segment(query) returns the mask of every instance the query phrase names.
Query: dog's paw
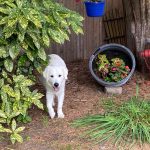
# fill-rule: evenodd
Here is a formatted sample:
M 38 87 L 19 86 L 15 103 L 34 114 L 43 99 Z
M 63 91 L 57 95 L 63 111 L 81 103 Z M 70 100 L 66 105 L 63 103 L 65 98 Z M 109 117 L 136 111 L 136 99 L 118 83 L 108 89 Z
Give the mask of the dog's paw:
M 55 112 L 50 112 L 49 114 L 52 120 L 55 116 Z
M 64 112 L 59 112 L 58 114 L 58 118 L 64 118 L 66 116 L 62 113 Z

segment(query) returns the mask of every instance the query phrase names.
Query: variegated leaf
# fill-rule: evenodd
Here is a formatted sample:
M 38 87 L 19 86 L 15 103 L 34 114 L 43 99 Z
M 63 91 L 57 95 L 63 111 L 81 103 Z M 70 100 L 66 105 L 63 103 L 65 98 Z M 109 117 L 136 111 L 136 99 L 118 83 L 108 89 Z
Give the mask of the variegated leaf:
M 0 57 L 3 58 L 7 57 L 8 56 L 7 52 L 6 47 L 2 46 L 0 46 Z
M 20 115 L 20 111 L 16 112 L 13 112 L 10 116 L 10 118 L 13 118 L 19 115 Z
M 16 76 L 18 75 L 13 75 L 13 80 L 15 83 L 19 83 L 23 80 L 26 78 L 22 75 L 20 75 Z
M 4 104 L 5 103 L 7 102 L 7 98 L 8 98 L 6 93 L 2 90 L 1 91 L 1 98 Z
M 19 104 L 18 101 L 15 101 L 13 104 L 13 110 L 14 112 L 18 112 L 19 108 Z
M 16 137 L 15 139 L 14 134 L 11 134 L 10 137 L 11 143 L 14 144 L 15 144 L 16 140 Z
M 1 109 L 0 112 L 0 117 L 5 118 L 7 118 L 6 113 L 5 115 L 5 111 L 4 113 Z
M 30 14 L 28 18 L 31 22 L 33 22 L 34 25 L 38 28 L 42 28 L 42 25 L 40 21 L 37 16 L 34 16 Z
M 0 21 L 0 25 L 6 24 L 8 20 L 8 17 L 3 17 Z
M 10 13 L 9 9 L 4 8 L 0 7 L 0 12 L 4 14 L 9 14 Z
M 43 110 L 44 109 L 43 105 L 40 100 L 35 100 L 33 103 L 39 108 Z
M 31 51 L 30 50 L 26 50 L 27 57 L 32 61 L 34 60 L 34 58 Z
M 44 49 L 42 48 L 41 47 L 38 51 L 38 55 L 41 59 L 45 61 L 46 59 L 46 54 Z
M 16 129 L 15 132 L 16 133 L 20 133 L 21 132 L 26 128 L 24 127 L 20 127 Z
M 83 34 L 83 31 L 81 27 L 79 26 L 74 22 L 72 22 L 71 25 L 72 28 L 75 33 L 78 34 L 80 33 Z
M 7 73 L 3 70 L 2 72 L 2 76 L 5 78 L 9 77 L 8 76 Z
M 17 23 L 18 19 L 16 18 L 12 19 L 9 19 L 8 22 L 8 27 L 12 27 Z
M 0 132 L 4 132 L 11 133 L 13 132 L 9 129 L 5 128 L 0 124 Z
M 19 32 L 18 35 L 18 40 L 22 43 L 24 40 L 25 36 L 25 32 Z
M 23 17 L 19 18 L 19 22 L 21 26 L 25 31 L 28 25 L 28 21 L 25 17 L 21 16 Z
M 23 42 L 22 45 L 23 49 L 27 50 L 28 48 L 28 44 L 25 42 Z
M 23 4 L 24 1 L 22 0 L 16 0 L 16 5 L 17 3 L 18 8 L 21 8 Z
M 35 34 L 31 33 L 29 33 L 29 34 L 32 39 L 34 44 L 37 48 L 38 49 L 40 49 L 41 45 L 40 47 L 40 43 L 37 36 Z
M 4 84 L 4 79 L 2 79 L 4 78 L 0 79 L 0 89 Z
M 18 142 L 22 143 L 23 142 L 23 138 L 18 134 L 16 133 L 15 132 L 14 137 Z
M 66 32 L 60 29 L 58 29 L 62 37 L 63 35 L 64 39 L 65 39 L 69 41 L 69 37 Z
M 42 37 L 43 41 L 46 46 L 49 46 L 50 43 L 48 34 L 47 33 L 45 29 L 43 29 L 42 32 Z
M 43 69 L 40 63 L 36 61 L 34 61 L 34 66 L 39 73 L 42 73 L 43 71 Z
M 16 6 L 13 2 L 15 1 L 13 0 L 9 0 L 11 1 L 5 1 L 5 4 L 9 6 L 9 7 L 16 8 Z
M 12 87 L 11 87 L 7 84 L 8 85 L 4 85 L 2 88 L 2 90 L 10 96 L 13 97 L 15 97 L 15 92 Z
M 49 29 L 48 32 L 50 37 L 56 42 L 62 44 L 64 43 L 64 37 L 60 36 L 61 35 L 59 31 L 51 29 Z
M 17 89 L 19 88 L 15 89 L 15 97 L 18 102 L 20 99 L 21 94 L 19 89 Z
M 4 30 L 3 31 L 5 35 L 5 39 L 10 38 L 14 33 L 14 29 L 16 28 L 5 26 Z
M 22 81 L 21 84 L 22 87 L 25 87 L 33 85 L 33 81 L 29 79 L 26 79 Z
M 13 68 L 13 63 L 11 59 L 7 59 L 4 61 L 4 65 L 7 71 L 12 72 Z
M 7 119 L 1 118 L 0 119 L 0 123 L 7 123 L 6 120 Z
M 13 132 L 14 130 L 15 132 L 16 126 L 16 122 L 14 118 L 12 121 L 11 127 Z
M 9 53 L 12 59 L 15 59 L 18 55 L 20 51 L 20 50 L 19 46 L 14 46 L 16 45 L 12 46 L 9 48 Z

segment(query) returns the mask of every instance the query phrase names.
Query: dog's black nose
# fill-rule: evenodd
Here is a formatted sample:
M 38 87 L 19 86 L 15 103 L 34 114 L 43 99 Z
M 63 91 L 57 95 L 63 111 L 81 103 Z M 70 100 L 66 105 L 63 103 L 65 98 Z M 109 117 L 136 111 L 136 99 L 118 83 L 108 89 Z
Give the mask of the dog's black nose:
M 60 85 L 58 83 L 54 83 L 54 86 L 57 87 Z

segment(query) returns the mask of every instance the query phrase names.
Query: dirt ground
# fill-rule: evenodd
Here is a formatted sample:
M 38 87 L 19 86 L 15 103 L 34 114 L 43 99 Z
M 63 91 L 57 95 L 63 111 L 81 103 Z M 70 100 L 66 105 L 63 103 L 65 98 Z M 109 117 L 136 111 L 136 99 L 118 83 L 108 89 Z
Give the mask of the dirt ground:
M 102 144 L 98 145 L 94 145 L 86 140 L 79 137 L 82 133 L 80 129 L 75 129 L 69 124 L 75 119 L 88 114 L 94 114 L 99 113 L 104 111 L 101 102 L 111 96 L 104 93 L 103 88 L 95 82 L 90 73 L 88 69 L 88 62 L 79 62 L 75 63 L 68 64 L 69 72 L 69 81 L 67 82 L 65 99 L 64 106 L 65 119 L 58 119 L 56 118 L 52 120 L 48 117 L 48 112 L 40 110 L 34 107 L 30 110 L 30 114 L 32 117 L 32 122 L 25 124 L 26 128 L 22 134 L 24 138 L 24 143 L 20 144 L 11 145 L 9 139 L 1 135 L 0 136 L 0 150 L 124 150 L 129 148 L 123 147 L 116 147 L 109 143 Z M 140 95 L 146 97 L 150 97 L 149 91 L 150 83 L 143 79 L 143 78 L 140 74 L 136 72 L 132 78 L 127 84 L 123 86 L 123 91 L 122 95 L 113 96 L 116 102 L 120 103 L 129 99 L 128 98 L 135 94 L 136 82 L 138 82 L 140 87 Z M 135 150 L 150 150 L 150 145 L 146 145 L 142 148 L 136 144 L 132 149 Z M 45 92 L 40 84 L 39 88 L 41 92 Z M 45 98 L 43 98 L 43 103 L 45 103 Z

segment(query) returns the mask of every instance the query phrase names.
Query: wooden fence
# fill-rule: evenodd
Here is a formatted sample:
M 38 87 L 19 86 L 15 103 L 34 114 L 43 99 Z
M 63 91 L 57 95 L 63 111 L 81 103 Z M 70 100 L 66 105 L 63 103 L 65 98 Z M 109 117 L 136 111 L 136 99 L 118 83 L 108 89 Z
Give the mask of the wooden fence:
M 102 20 L 103 19 L 99 17 L 97 18 L 93 18 L 87 17 L 83 3 L 76 3 L 75 0 L 59 0 L 57 1 L 63 4 L 63 5 L 72 10 L 74 10 L 80 13 L 85 19 L 83 23 L 83 25 L 84 35 L 80 35 L 78 36 L 73 33 L 70 36 L 70 41 L 66 41 L 63 45 L 55 44 L 51 45 L 51 46 L 47 51 L 48 54 L 55 53 L 60 55 L 64 60 L 68 62 L 80 60 L 84 59 L 88 59 L 94 50 L 104 43 L 104 30 Z M 122 0 L 106 0 L 106 12 L 116 8 L 122 10 Z

